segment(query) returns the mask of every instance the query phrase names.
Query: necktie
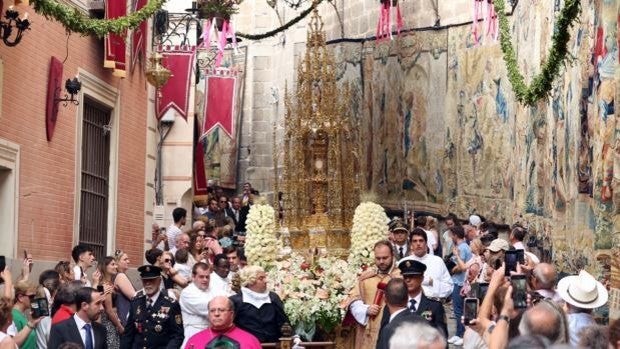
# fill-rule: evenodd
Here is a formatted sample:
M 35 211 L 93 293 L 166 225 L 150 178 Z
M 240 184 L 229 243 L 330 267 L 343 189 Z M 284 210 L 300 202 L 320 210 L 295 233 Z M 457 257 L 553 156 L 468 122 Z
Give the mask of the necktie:
M 91 324 L 85 324 L 83 327 L 86 333 L 85 340 L 85 349 L 94 349 L 93 340 L 91 329 Z
M 415 299 L 411 299 L 409 302 L 410 304 L 409 308 L 411 312 L 415 312 L 416 310 L 416 301 Z
M 400 248 L 399 246 L 399 259 L 402 259 L 404 256 L 403 249 L 402 245 Z

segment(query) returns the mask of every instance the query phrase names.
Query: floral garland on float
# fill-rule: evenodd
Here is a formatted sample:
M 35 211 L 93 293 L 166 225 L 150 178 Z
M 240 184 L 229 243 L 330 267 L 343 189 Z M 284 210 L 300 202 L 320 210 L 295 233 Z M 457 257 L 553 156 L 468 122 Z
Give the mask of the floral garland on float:
M 273 290 L 279 295 L 283 302 L 285 311 L 296 333 L 307 340 L 312 340 L 318 331 L 327 334 L 333 334 L 337 326 L 341 324 L 345 314 L 341 304 L 347 297 L 350 290 L 354 287 L 357 277 L 349 268 L 347 262 L 339 258 L 323 254 L 315 249 L 305 257 L 301 254 L 293 252 L 286 259 L 276 262 L 275 268 L 270 271 L 268 278 Z
M 366 201 L 361 203 L 355 210 L 351 232 L 351 245 L 348 263 L 351 270 L 358 274 L 374 263 L 374 246 L 377 241 L 386 239 L 387 237 L 389 219 L 386 214 L 382 206 L 370 201 Z
M 275 211 L 270 205 L 257 203 L 252 206 L 249 211 L 246 223 L 246 229 L 247 233 L 245 249 L 245 254 L 249 264 L 263 267 L 266 271 L 273 268 L 275 264 L 277 251 L 280 244 L 275 236 Z

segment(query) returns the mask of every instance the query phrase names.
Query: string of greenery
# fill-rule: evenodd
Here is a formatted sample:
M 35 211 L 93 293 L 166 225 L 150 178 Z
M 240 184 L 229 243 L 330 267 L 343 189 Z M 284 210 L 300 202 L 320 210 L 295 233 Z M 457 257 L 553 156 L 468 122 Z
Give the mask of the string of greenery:
M 311 6 L 307 9 L 300 13 L 299 15 L 283 25 L 270 31 L 260 34 L 250 34 L 239 32 L 235 36 L 255 41 L 271 37 L 279 33 L 288 29 L 300 21 L 312 12 L 323 0 L 315 0 Z
M 48 19 L 52 19 L 59 22 L 70 32 L 74 32 L 86 35 L 94 35 L 102 37 L 109 33 L 115 33 L 119 34 L 129 29 L 135 28 L 154 14 L 158 10 L 160 9 L 167 0 L 151 0 L 141 9 L 126 16 L 108 20 L 104 19 L 93 19 L 85 17 L 77 8 L 62 4 L 54 0 L 31 0 L 34 10 Z
M 580 0 L 566 0 L 565 5 L 561 11 L 557 20 L 552 39 L 552 46 L 540 73 L 533 78 L 530 87 L 526 85 L 523 76 L 519 70 L 515 52 L 511 42 L 510 28 L 508 20 L 505 14 L 505 4 L 504 0 L 495 0 L 494 2 L 496 11 L 499 19 L 499 29 L 500 43 L 508 73 L 508 77 L 518 101 L 524 104 L 532 106 L 540 99 L 548 95 L 552 87 L 552 83 L 559 74 L 560 67 L 567 58 L 567 45 L 570 38 L 569 28 L 577 21 L 581 9 L 580 4 Z

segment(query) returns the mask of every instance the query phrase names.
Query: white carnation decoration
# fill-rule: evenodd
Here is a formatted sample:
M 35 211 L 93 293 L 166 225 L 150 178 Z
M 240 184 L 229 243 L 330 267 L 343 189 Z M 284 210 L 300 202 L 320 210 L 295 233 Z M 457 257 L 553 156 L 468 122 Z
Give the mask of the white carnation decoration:
M 353 225 L 351 231 L 351 242 L 350 253 L 348 259 L 348 263 L 351 270 L 359 272 L 374 263 L 374 246 L 377 241 L 386 239 L 387 237 L 389 219 L 381 206 L 375 203 L 367 201 L 360 204 L 355 210 L 353 220 Z
M 247 237 L 246 235 L 245 253 L 249 265 L 255 265 L 260 266 L 267 270 L 271 269 L 275 264 L 276 257 L 279 245 L 275 235 L 275 211 L 270 205 L 262 204 L 255 204 L 250 209 L 247 217 L 246 226 Z

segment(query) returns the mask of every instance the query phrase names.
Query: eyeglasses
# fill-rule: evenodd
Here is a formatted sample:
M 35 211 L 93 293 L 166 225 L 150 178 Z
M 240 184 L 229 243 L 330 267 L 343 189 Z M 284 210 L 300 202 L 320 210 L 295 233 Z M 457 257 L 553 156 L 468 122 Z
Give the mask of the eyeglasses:
M 227 201 L 223 200 L 221 200 L 220 203 L 227 203 Z
M 214 313 L 222 313 L 231 311 L 231 309 L 221 308 L 214 308 L 212 309 L 208 309 L 209 312 Z
M 163 261 L 168 263 L 172 261 L 172 259 L 171 259 L 167 258 L 169 259 L 163 259 L 165 260 Z

